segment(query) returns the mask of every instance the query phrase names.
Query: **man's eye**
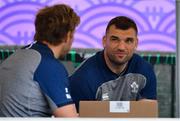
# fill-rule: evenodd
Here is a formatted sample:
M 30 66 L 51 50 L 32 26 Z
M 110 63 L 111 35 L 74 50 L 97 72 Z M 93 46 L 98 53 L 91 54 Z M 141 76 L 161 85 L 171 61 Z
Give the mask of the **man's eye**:
M 111 40 L 119 40 L 116 38 L 111 38 Z
M 133 43 L 134 41 L 134 39 L 132 38 L 128 38 L 127 40 L 126 38 L 126 43 Z
M 111 40 L 114 41 L 118 41 L 119 39 L 115 37 L 112 37 Z

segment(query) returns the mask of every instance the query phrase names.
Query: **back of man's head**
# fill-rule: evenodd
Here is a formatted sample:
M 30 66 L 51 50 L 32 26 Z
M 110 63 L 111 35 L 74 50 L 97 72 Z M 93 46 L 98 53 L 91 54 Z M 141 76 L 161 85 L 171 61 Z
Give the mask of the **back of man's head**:
M 78 24 L 80 23 L 80 17 L 76 14 L 72 8 L 67 5 L 63 4 L 58 4 L 60 5 L 55 5 L 50 7 L 46 7 L 40 10 L 36 16 L 35 23 L 35 31 L 34 40 L 37 41 L 41 41 L 39 42 L 45 41 L 52 45 L 57 45 L 63 42 L 61 41 L 66 37 L 68 32 L 70 31 L 73 32 Z

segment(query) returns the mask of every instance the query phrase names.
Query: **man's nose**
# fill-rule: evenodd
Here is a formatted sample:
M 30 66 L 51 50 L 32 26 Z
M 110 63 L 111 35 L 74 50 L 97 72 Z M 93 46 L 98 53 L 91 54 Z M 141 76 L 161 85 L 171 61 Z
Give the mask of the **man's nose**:
M 117 45 L 119 49 L 125 49 L 126 47 L 126 43 L 123 41 L 119 41 L 119 43 Z

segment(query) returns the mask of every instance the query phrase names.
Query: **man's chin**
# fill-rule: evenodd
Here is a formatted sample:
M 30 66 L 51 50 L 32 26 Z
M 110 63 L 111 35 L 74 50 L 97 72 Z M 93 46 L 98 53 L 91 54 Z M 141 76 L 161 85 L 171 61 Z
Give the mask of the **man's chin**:
M 121 58 L 122 59 L 117 58 L 119 59 L 114 60 L 114 63 L 118 65 L 122 65 L 128 62 L 126 60 Z

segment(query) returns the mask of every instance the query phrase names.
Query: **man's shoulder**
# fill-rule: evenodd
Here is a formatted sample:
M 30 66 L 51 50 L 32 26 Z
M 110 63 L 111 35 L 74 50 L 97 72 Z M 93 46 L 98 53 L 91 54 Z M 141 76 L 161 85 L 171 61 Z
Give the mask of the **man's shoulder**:
M 133 55 L 133 59 L 136 60 L 143 61 L 144 60 L 139 54 L 135 53 Z
M 140 65 L 143 66 L 151 66 L 151 64 L 144 59 L 144 58 L 139 55 L 135 53 L 136 54 L 133 54 L 132 62 L 136 62 L 135 63 Z
M 138 54 L 134 54 L 129 64 L 129 71 L 132 71 L 138 73 L 145 73 L 151 71 L 153 71 L 153 66 L 139 55 Z
M 50 71 L 51 71 L 55 73 L 58 72 L 62 72 L 66 71 L 65 67 L 60 60 L 50 57 L 46 56 L 42 56 L 42 59 L 39 67 L 42 68 L 47 69 L 45 70 L 49 72 Z
M 86 76 L 91 76 L 98 71 L 99 67 L 98 69 L 98 64 L 100 60 L 99 59 L 99 54 L 100 54 L 98 51 L 97 53 L 85 60 L 79 65 L 80 66 L 76 68 L 74 73 L 71 75 L 74 76 L 81 75 L 81 77 L 85 76 L 88 77 Z
M 79 69 L 85 68 L 88 69 L 94 69 L 95 65 L 96 67 L 97 65 L 100 60 L 99 61 L 100 52 L 98 52 L 96 53 L 90 57 L 84 60 L 79 67 Z

